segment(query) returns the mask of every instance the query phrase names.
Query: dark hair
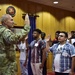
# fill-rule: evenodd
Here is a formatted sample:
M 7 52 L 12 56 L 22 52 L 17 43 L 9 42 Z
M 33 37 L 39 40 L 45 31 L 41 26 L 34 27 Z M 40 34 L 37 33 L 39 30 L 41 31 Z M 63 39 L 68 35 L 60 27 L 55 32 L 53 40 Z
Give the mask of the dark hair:
M 71 33 L 74 33 L 75 31 L 71 31 Z
M 60 31 L 60 33 L 64 33 L 66 38 L 68 38 L 68 33 L 64 31 Z
M 46 33 L 45 32 L 41 32 L 41 36 L 42 35 L 46 36 Z
M 45 39 L 46 33 L 44 32 L 42 32 L 41 35 L 42 40 Z
M 75 42 L 73 44 L 75 47 Z
M 61 32 L 59 31 L 54 32 L 59 34 Z
M 35 31 L 39 33 L 40 34 L 41 34 L 41 30 L 39 29 L 34 29 L 33 32 Z

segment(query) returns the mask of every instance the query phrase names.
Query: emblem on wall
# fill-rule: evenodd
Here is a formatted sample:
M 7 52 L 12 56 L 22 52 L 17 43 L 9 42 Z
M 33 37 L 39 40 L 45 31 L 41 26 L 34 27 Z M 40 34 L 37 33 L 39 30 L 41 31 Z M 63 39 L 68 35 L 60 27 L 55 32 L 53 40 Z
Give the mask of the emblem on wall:
M 16 12 L 15 8 L 13 6 L 9 6 L 6 10 L 6 13 L 11 15 L 13 18 L 15 16 Z

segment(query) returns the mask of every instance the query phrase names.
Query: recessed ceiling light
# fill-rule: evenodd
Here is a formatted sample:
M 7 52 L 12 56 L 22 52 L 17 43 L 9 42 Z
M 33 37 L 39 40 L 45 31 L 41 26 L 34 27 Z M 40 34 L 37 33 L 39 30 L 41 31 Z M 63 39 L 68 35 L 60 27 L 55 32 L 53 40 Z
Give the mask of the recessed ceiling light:
M 54 1 L 53 4 L 58 4 L 58 1 Z

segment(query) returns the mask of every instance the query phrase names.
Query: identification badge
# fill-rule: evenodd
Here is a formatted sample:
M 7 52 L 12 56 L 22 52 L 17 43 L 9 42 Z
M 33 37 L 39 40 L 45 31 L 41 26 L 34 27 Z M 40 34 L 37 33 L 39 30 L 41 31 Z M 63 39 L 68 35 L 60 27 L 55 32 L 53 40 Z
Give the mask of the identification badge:
M 35 47 L 39 46 L 38 45 L 38 43 L 35 43 Z

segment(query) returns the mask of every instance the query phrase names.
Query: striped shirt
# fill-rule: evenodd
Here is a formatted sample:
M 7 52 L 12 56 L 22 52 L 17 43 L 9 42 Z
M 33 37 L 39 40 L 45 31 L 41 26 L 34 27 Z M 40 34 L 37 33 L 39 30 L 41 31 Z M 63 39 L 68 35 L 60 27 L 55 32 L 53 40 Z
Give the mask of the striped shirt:
M 31 52 L 31 62 L 34 63 L 40 63 L 42 60 L 42 50 L 46 47 L 46 43 L 42 40 L 40 39 L 37 41 L 35 40 L 31 42 L 30 46 Z

